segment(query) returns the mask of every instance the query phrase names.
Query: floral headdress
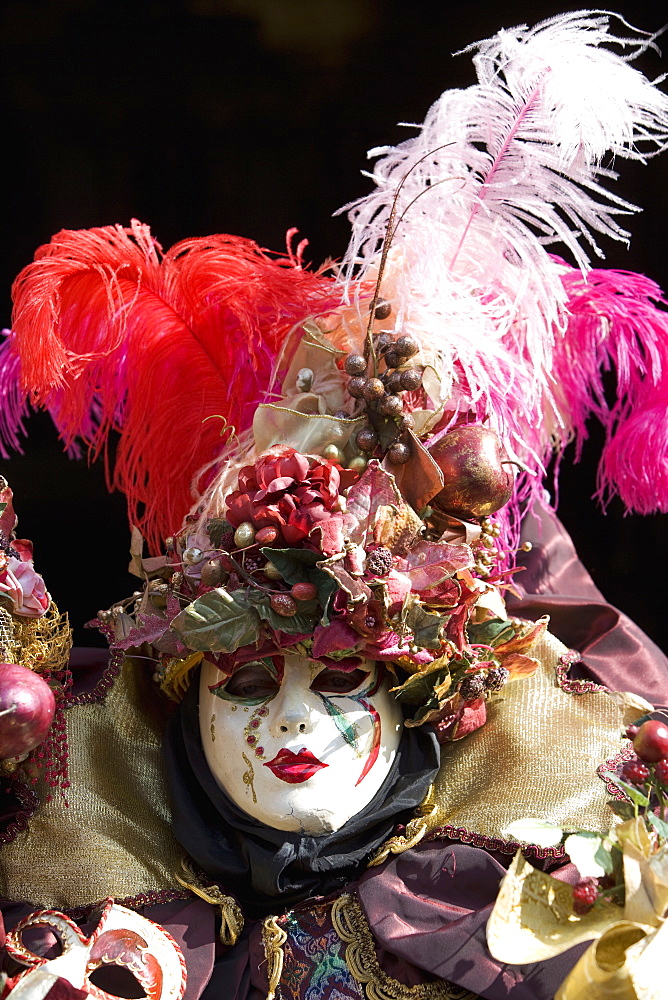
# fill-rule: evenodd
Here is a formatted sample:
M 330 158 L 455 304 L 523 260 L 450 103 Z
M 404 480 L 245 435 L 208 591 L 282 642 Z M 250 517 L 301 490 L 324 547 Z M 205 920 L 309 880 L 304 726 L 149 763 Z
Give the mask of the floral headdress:
M 602 420 L 608 434 L 600 470 L 600 496 L 616 491 L 632 510 L 668 509 L 668 446 L 655 411 L 665 412 L 668 326 L 661 290 L 641 275 L 590 269 L 585 247 L 597 251 L 594 232 L 626 239 L 616 219 L 634 208 L 606 190 L 603 157 L 643 159 L 668 141 L 668 99 L 630 65 L 630 58 L 654 45 L 652 37 L 612 35 L 608 15 L 582 11 L 502 33 L 474 47 L 478 84 L 441 96 L 412 140 L 375 151 L 374 191 L 349 209 L 354 234 L 344 264 L 331 275 L 304 270 L 300 249 L 276 260 L 247 241 L 222 236 L 185 241 L 164 254 L 143 225 L 59 233 L 16 280 L 14 328 L 0 359 L 7 409 L 2 420 L 6 441 L 15 446 L 28 403 L 49 409 L 68 447 L 82 439 L 96 454 L 105 449 L 112 427 L 122 435 L 110 483 L 126 491 L 133 526 L 132 568 L 144 581 L 144 592 L 100 616 L 120 650 L 147 643 L 160 662 L 156 673 L 166 691 L 178 696 L 194 666 L 207 656 L 228 676 L 239 663 L 294 649 L 350 670 L 364 656 L 403 667 L 395 689 L 416 724 L 429 720 L 447 737 L 459 737 L 484 720 L 485 696 L 535 666 L 526 652 L 542 627 L 507 620 L 499 592 L 511 583 L 521 509 L 541 492 L 547 458 L 573 438 L 582 440 L 590 413 Z M 617 400 L 608 403 L 600 371 L 612 365 L 617 373 Z M 566 247 L 577 268 L 548 253 L 550 245 Z M 143 558 L 143 535 L 156 553 L 169 532 L 165 554 Z

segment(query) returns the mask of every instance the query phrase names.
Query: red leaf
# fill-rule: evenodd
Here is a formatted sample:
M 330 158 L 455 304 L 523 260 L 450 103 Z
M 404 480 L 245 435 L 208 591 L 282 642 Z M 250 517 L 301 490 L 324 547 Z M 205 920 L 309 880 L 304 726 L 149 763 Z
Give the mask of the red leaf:
M 411 580 L 412 589 L 419 592 L 433 588 L 444 580 L 453 576 L 457 572 L 471 567 L 474 561 L 471 549 L 466 545 L 455 545 L 445 542 L 432 542 L 420 540 L 408 551 L 399 565 L 402 570 Z

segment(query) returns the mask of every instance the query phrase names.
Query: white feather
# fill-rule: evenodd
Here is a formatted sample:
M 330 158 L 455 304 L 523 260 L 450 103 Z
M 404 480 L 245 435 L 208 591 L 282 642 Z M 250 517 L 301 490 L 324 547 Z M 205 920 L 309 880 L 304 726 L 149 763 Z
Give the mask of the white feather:
M 468 89 L 445 92 L 429 111 L 416 136 L 397 146 L 371 150 L 369 157 L 379 157 L 370 176 L 376 185 L 369 195 L 347 206 L 353 233 L 343 267 L 344 280 L 375 275 L 398 188 L 397 211 L 391 226 L 392 248 L 381 290 L 395 305 L 396 328 L 416 336 L 422 345 L 422 360 L 432 362 L 448 388 L 465 386 L 470 407 L 496 424 L 517 454 L 545 454 L 545 439 L 551 434 L 567 438 L 569 429 L 552 392 L 550 362 L 555 337 L 563 335 L 565 295 L 558 266 L 547 249 L 560 243 L 584 272 L 589 267 L 589 252 L 601 255 L 594 234 L 628 240 L 617 218 L 637 210 L 603 186 L 616 176 L 609 167 L 618 158 L 644 159 L 668 144 L 668 98 L 628 62 L 654 44 L 654 39 L 624 25 L 628 38 L 610 33 L 610 14 L 585 11 L 558 16 L 531 29 L 521 26 L 470 47 L 479 82 Z

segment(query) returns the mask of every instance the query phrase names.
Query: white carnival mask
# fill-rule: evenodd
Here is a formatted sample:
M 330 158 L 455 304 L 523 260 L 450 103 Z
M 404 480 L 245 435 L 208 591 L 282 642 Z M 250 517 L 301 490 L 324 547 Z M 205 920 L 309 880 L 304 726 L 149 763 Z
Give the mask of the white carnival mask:
M 42 1000 L 60 977 L 99 1000 L 117 1000 L 116 995 L 101 988 L 90 978 L 102 967 L 117 966 L 126 970 L 137 980 L 148 1000 L 182 1000 L 186 986 L 186 967 L 181 949 L 164 928 L 139 914 L 108 900 L 97 926 L 89 936 L 84 935 L 80 928 L 63 913 L 48 910 L 35 912 L 23 919 L 7 937 L 6 946 L 9 955 L 19 963 L 29 968 L 17 978 L 11 992 L 13 1000 Z M 49 959 L 33 952 L 24 940 L 24 932 L 39 928 L 49 930 L 58 938 L 61 954 Z
M 201 673 L 199 709 L 201 736 L 206 760 L 217 782 L 233 802 L 252 817 L 276 829 L 318 835 L 337 830 L 371 801 L 387 776 L 396 755 L 403 724 L 401 709 L 391 693 L 382 667 L 366 660 L 357 671 L 345 672 L 295 654 L 266 658 L 243 665 L 225 682 L 216 666 L 205 661 Z

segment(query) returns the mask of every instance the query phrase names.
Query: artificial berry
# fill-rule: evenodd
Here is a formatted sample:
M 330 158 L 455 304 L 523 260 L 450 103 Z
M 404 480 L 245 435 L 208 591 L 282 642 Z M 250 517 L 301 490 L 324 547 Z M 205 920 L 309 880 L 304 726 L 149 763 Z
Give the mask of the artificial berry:
M 382 299 L 378 299 L 376 305 L 374 312 L 375 318 L 382 320 L 388 318 L 392 310 L 391 304 L 387 301 Z
M 399 423 L 402 430 L 413 430 L 415 425 L 415 420 L 411 413 L 408 412 L 403 414 Z
M 622 779 L 632 784 L 641 786 L 645 784 L 649 777 L 649 768 L 639 760 L 627 762 L 622 768 L 620 774 Z
M 484 695 L 485 687 L 485 679 L 479 674 L 472 674 L 464 677 L 459 686 L 459 692 L 462 698 L 466 702 L 476 700 Z
M 406 359 L 414 356 L 419 351 L 419 346 L 413 338 L 409 336 L 401 336 L 396 340 L 395 348 L 400 357 Z
M 499 666 L 488 670 L 485 680 L 485 689 L 491 692 L 500 690 L 506 683 L 510 675 L 509 669 Z
M 658 782 L 664 786 L 668 786 L 668 759 L 664 759 L 656 762 L 654 769 L 654 775 Z
M 573 910 L 576 915 L 584 915 L 590 911 L 596 901 L 598 894 L 598 881 L 594 878 L 589 877 L 579 880 L 573 887 Z
M 297 605 L 295 600 L 290 594 L 284 593 L 272 595 L 270 600 L 271 606 L 275 613 L 282 617 L 293 617 L 297 612 Z
M 383 416 L 392 417 L 397 417 L 402 413 L 403 405 L 400 398 L 396 395 L 385 395 L 379 400 L 378 409 Z
M 366 384 L 366 378 L 360 376 L 356 376 L 349 379 L 347 386 L 349 395 L 354 398 L 361 399 L 363 395 L 363 391 Z
M 626 729 L 625 733 L 626 737 L 630 740 L 634 740 L 639 731 L 639 726 L 634 724 L 630 724 Z
M 258 530 L 255 537 L 255 542 L 261 545 L 270 545 L 274 543 L 278 536 L 278 530 L 272 526 L 267 526 Z
M 216 558 L 206 562 L 202 568 L 201 573 L 201 582 L 204 586 L 217 587 L 226 582 L 229 578 L 229 573 L 224 571 L 220 559 Z
M 401 362 L 400 357 L 393 346 L 387 350 L 384 356 L 385 363 L 388 369 L 396 369 Z
M 385 576 L 391 571 L 393 564 L 392 555 L 389 549 L 383 546 L 379 547 L 368 553 L 366 560 L 366 567 L 367 571 L 376 576 Z
M 292 586 L 291 591 L 292 596 L 298 601 L 310 601 L 315 599 L 318 593 L 317 588 L 313 583 L 307 582 L 298 582 Z
M 401 372 L 393 371 L 388 374 L 386 382 L 386 388 L 389 393 L 398 393 L 402 390 L 401 383 Z
M 420 388 L 422 384 L 422 371 L 417 368 L 409 368 L 401 372 L 401 388 L 408 391 L 414 391 Z
M 357 434 L 355 439 L 358 446 L 362 451 L 371 452 L 375 449 L 378 443 L 378 436 L 372 428 L 368 427 L 363 427 Z
M 351 354 L 345 359 L 344 367 L 347 374 L 351 376 L 359 376 L 365 374 L 367 367 L 367 362 L 363 356 L 355 354 Z
M 350 415 L 347 411 L 343 410 L 337 410 L 334 414 L 335 419 L 351 419 Z
M 668 756 L 668 726 L 664 723 L 657 720 L 650 720 L 643 723 L 633 741 L 634 749 L 638 757 L 647 762 L 654 763 Z
M 410 460 L 411 454 L 409 446 L 401 442 L 395 442 L 389 449 L 387 455 L 389 461 L 394 464 L 405 464 Z
M 394 343 L 392 335 L 386 332 L 381 332 L 376 339 L 376 350 L 381 353 L 383 352 Z
M 363 398 L 370 402 L 381 398 L 385 392 L 385 387 L 382 381 L 377 378 L 371 378 L 366 381 L 362 394 Z

